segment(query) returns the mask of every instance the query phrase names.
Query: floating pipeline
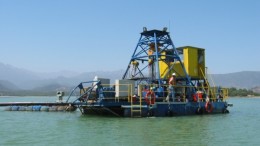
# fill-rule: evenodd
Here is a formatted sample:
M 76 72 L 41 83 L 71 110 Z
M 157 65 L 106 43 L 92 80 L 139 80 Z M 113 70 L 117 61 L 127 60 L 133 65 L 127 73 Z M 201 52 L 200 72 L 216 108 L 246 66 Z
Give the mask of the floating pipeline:
M 69 105 L 49 106 L 35 105 L 31 106 L 11 105 L 13 106 L 8 106 L 3 110 L 8 111 L 26 111 L 41 112 L 39 111 L 48 112 L 72 112 L 76 110 L 78 108 L 72 105 Z
M 37 112 L 41 111 L 46 112 L 71 112 L 76 111 L 77 108 L 76 105 L 72 104 L 72 103 L 54 102 L 48 102 L 44 103 L 40 102 L 3 102 L 5 103 L 0 103 L 0 106 L 4 106 L 6 108 L 3 110 L 8 111 L 32 111 Z

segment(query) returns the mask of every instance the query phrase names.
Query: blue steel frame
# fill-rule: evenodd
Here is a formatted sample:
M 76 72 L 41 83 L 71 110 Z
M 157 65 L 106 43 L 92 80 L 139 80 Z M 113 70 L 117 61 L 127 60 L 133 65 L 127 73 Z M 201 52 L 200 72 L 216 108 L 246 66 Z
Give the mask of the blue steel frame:
M 78 100 L 81 99 L 83 96 L 88 95 L 87 98 L 88 100 L 91 91 L 92 91 L 95 86 L 97 86 L 98 90 L 99 93 L 100 91 L 100 82 L 101 84 L 100 80 L 96 81 L 92 81 L 82 82 L 75 87 L 71 92 L 66 101 L 66 103 L 68 103 L 70 98 L 72 97 L 76 90 L 76 89 L 83 90 L 83 94 L 80 93 L 79 97 L 75 100 L 74 99 L 73 103 L 80 101 Z M 92 86 L 86 90 L 84 87 L 84 84 L 92 84 Z M 102 100 L 101 98 L 100 100 Z
M 187 86 L 192 86 L 193 84 L 188 74 L 187 73 L 185 68 L 182 62 L 177 50 L 174 45 L 172 40 L 168 32 L 164 30 L 165 31 L 155 30 L 149 30 L 151 31 L 144 30 L 141 34 L 140 38 L 133 53 L 126 70 L 122 78 L 122 79 L 126 79 L 139 80 L 140 82 L 144 81 L 148 84 L 150 84 L 155 81 L 159 81 L 158 82 L 160 88 L 163 83 L 165 79 L 160 77 L 160 70 L 159 61 L 164 61 L 160 58 L 163 56 L 168 58 L 169 60 L 174 61 L 179 61 L 183 70 L 185 74 L 185 78 Z M 135 67 L 138 71 L 138 72 L 134 74 L 133 73 L 131 77 L 126 76 L 131 73 L 131 62 L 132 62 L 135 61 L 143 63 L 144 65 L 140 67 L 141 66 L 135 66 Z M 148 70 L 149 66 L 154 68 L 155 74 L 155 78 L 152 76 L 147 75 Z M 150 48 L 150 44 L 154 44 L 155 50 L 153 54 L 152 55 L 148 55 L 148 51 Z M 167 51 L 172 51 L 172 55 L 163 55 L 162 52 L 166 52 Z M 153 60 L 152 65 L 148 63 L 149 58 Z M 172 64 L 169 68 L 173 70 L 174 70 L 174 66 Z M 169 73 L 168 71 L 167 76 Z M 166 59 L 165 62 L 167 62 Z

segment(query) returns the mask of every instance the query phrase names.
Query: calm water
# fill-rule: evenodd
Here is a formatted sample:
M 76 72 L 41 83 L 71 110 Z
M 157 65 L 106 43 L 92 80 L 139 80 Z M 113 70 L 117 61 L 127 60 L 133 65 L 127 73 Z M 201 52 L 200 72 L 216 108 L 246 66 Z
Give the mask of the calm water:
M 109 145 L 113 146 L 118 145 L 128 145 L 132 146 L 147 145 L 151 146 L 160 145 L 211 145 L 219 146 L 222 145 L 259 145 L 260 129 L 260 98 L 230 98 L 227 100 L 235 105 L 229 109 L 231 114 L 206 115 L 202 116 L 191 116 L 164 118 L 114 118 L 90 116 L 84 116 L 78 111 L 73 113 L 53 112 L 25 112 L 5 111 L 0 107 L 0 145 L 6 146 L 11 145 L 40 145 L 44 146 L 49 145 L 61 146 L 66 145 L 80 146 L 85 145 Z M 0 102 L 11 101 L 55 101 L 57 97 L 0 97 Z

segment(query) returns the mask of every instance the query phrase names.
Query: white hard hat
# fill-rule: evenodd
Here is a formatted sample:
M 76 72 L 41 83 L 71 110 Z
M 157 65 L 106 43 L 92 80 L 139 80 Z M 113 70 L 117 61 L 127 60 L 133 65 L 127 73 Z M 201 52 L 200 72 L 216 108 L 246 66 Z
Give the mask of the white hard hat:
M 177 74 L 173 73 L 172 72 L 172 76 L 175 76 Z

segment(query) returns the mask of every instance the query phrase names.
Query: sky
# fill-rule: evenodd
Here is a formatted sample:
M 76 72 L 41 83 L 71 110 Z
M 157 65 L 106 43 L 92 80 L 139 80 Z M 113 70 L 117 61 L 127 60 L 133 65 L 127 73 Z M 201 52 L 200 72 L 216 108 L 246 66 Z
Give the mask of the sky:
M 176 47 L 185 46 L 189 45 L 206 49 L 206 65 L 209 69 L 210 73 L 229 73 L 243 71 L 260 71 L 260 7 L 260 1 L 254 0 L 219 0 L 215 1 L 201 0 L 135 0 L 128 1 L 112 0 L 107 1 L 95 0 L 5 0 L 0 0 L 0 62 L 3 63 L 37 72 L 54 72 L 66 70 L 77 72 L 108 71 L 112 71 L 126 69 L 141 33 L 144 26 L 148 29 L 157 29 L 161 30 L 167 26 L 172 39 Z

